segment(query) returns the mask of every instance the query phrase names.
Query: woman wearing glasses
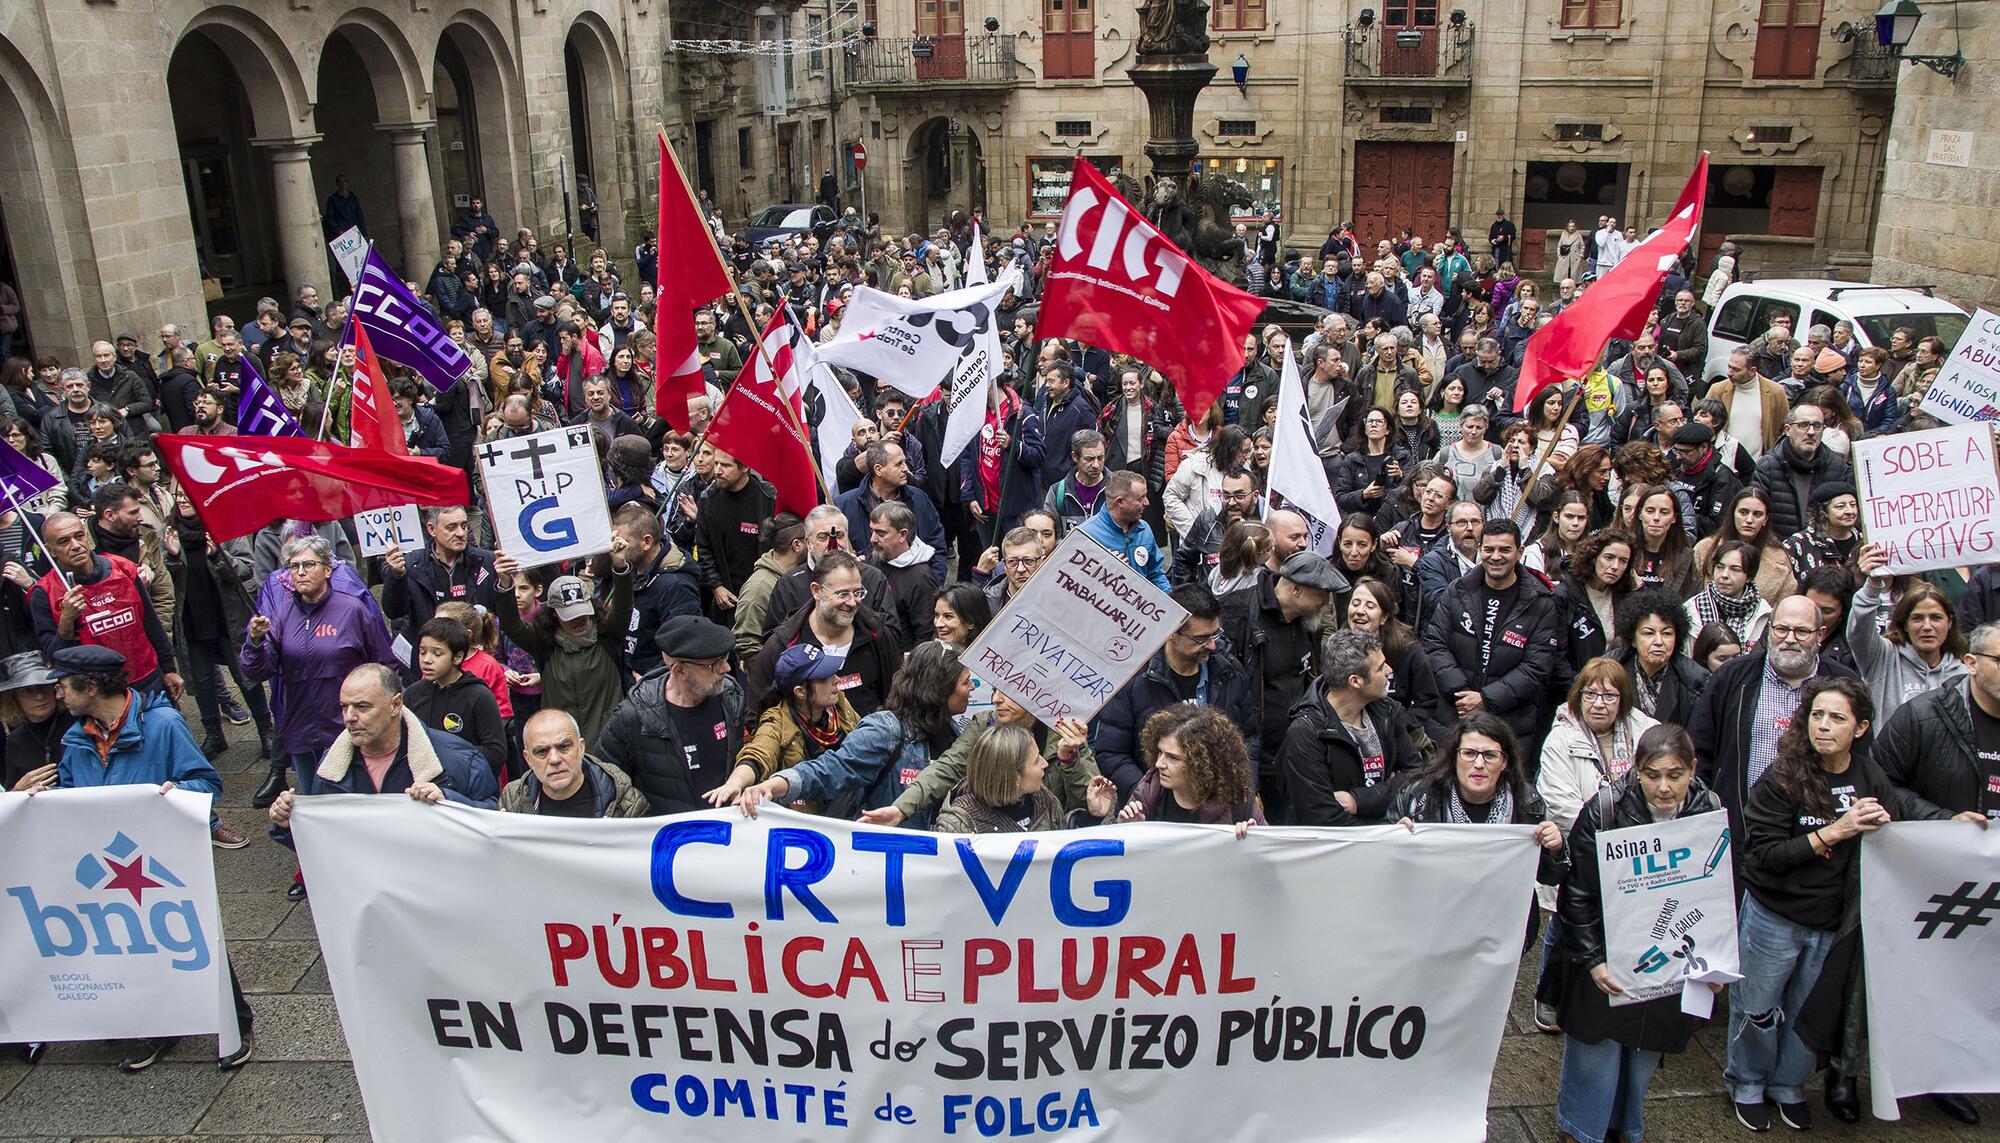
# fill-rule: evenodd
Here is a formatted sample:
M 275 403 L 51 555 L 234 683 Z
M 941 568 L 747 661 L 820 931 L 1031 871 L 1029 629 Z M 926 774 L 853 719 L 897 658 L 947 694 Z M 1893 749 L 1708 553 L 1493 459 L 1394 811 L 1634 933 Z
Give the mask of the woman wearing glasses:
M 1445 738 L 1429 763 L 1396 793 L 1390 816 L 1414 833 L 1416 824 L 1534 824 L 1534 840 L 1543 850 L 1537 876 L 1539 885 L 1560 885 L 1570 867 L 1561 830 L 1550 820 L 1543 800 L 1526 778 L 1526 763 L 1514 732 L 1505 720 L 1481 709 L 1466 714 Z M 1534 940 L 1540 916 L 1531 901 L 1523 949 Z

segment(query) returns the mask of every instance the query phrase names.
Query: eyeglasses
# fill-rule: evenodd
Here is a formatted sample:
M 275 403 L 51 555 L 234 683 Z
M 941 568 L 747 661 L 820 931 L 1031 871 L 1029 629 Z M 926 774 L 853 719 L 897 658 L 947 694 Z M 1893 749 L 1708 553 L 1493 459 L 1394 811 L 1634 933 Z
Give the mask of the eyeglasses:
M 1003 562 L 1004 567 L 1011 570 L 1027 570 L 1037 567 L 1042 561 L 1041 557 L 1007 557 Z
M 827 594 L 831 599 L 841 602 L 861 602 L 865 597 L 866 593 L 865 589 L 828 590 Z
M 1608 691 L 1586 690 L 1580 696 L 1584 703 L 1590 705 L 1605 705 L 1617 703 L 1622 699 L 1622 695 L 1615 691 Z
M 1825 430 L 1826 422 L 1818 420 L 1794 420 L 1787 423 L 1787 427 L 1817 432 Z
M 1458 759 L 1463 762 L 1475 762 L 1496 763 L 1504 761 L 1504 753 L 1499 750 L 1485 750 L 1461 747 L 1457 752 Z
M 1175 632 L 1179 637 L 1197 646 L 1210 646 L 1216 644 L 1221 637 L 1220 629 L 1206 634 L 1198 635 L 1183 631 Z
M 286 569 L 293 572 L 302 572 L 329 565 L 321 561 L 313 560 L 304 560 L 289 563 L 285 565 Z
M 1787 625 L 1772 625 L 1769 629 L 1771 635 L 1776 639 L 1792 642 L 1806 642 L 1816 637 L 1819 628 Z

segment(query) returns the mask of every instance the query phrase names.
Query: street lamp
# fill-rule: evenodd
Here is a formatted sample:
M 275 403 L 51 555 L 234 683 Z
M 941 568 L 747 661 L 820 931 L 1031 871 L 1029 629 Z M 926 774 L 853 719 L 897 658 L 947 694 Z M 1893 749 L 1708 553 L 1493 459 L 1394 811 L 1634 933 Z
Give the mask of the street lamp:
M 1250 67 L 1249 62 L 1244 54 L 1240 52 L 1238 56 L 1232 65 L 1232 74 L 1234 82 L 1241 94 L 1247 94 L 1247 83 Z
M 1914 64 L 1920 64 L 1949 79 L 1953 79 L 1965 63 L 1962 54 L 1955 52 L 1949 55 L 1906 55 L 1906 48 L 1911 41 L 1923 16 L 1922 10 L 1915 0 L 1887 0 L 1874 16 L 1878 44 L 1890 49 L 1895 58 Z

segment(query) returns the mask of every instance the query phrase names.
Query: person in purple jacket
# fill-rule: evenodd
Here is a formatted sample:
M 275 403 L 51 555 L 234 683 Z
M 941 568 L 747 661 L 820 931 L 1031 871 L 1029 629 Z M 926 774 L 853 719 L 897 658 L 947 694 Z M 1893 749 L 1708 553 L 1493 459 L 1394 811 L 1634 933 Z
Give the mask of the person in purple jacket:
M 256 680 L 278 679 L 273 705 L 282 749 L 273 766 L 273 796 L 284 788 L 284 769 L 298 773 L 301 785 L 343 728 L 339 700 L 340 684 L 354 668 L 368 662 L 394 666 L 397 661 L 381 611 L 364 589 L 358 596 L 334 583 L 336 565 L 328 543 L 317 535 L 290 538 L 282 549 L 280 570 L 260 593 L 259 612 L 251 618 L 239 658 L 242 669 Z

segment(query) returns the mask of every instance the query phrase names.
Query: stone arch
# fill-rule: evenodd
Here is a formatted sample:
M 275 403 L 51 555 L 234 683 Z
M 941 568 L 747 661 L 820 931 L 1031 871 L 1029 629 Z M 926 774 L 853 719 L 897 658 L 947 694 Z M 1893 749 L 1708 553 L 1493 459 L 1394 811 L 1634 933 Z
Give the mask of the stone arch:
M 624 203 L 635 183 L 626 176 L 633 169 L 625 67 L 615 33 L 594 13 L 584 13 L 572 23 L 564 41 L 565 85 L 570 111 L 572 174 L 589 174 L 599 206 L 599 242 L 615 251 L 626 243 Z M 588 247 L 581 215 L 576 222 L 580 245 Z
M 73 361 L 103 322 L 101 296 L 88 246 L 88 228 L 75 206 L 81 199 L 72 161 L 53 152 L 52 142 L 62 137 L 52 99 L 28 62 L 6 38 L 0 36 L 0 278 L 15 286 L 24 308 L 22 328 L 15 340 L 14 352 L 54 353 Z
M 432 59 L 440 61 L 449 48 L 463 64 L 466 92 L 459 93 L 461 100 L 470 101 L 472 112 L 466 125 L 477 133 L 477 169 L 472 176 L 496 220 L 522 218 L 522 204 L 528 201 L 519 182 L 517 123 L 522 121 L 515 79 L 519 74 L 505 37 L 483 12 L 466 8 L 452 15 L 441 33 Z M 448 184 L 440 181 L 437 187 L 447 225 L 459 212 L 450 200 Z M 434 82 L 433 103 L 441 102 Z
M 313 113 L 311 92 L 289 46 L 265 20 L 247 10 L 230 4 L 204 8 L 193 15 L 174 42 L 176 54 L 192 35 L 206 37 L 229 61 L 250 100 L 250 112 L 259 138 L 282 138 L 308 134 Z
M 402 29 L 381 13 L 359 7 L 341 18 L 326 38 L 329 49 L 337 38 L 353 48 L 364 64 L 373 89 L 377 111 L 383 123 L 421 122 L 429 118 L 430 100 L 427 67 L 423 66 Z M 320 104 L 324 105 L 326 93 L 322 91 Z
M 955 209 L 969 212 L 986 204 L 986 178 L 983 143 L 977 122 L 960 113 L 928 118 L 911 131 L 904 158 L 904 186 L 908 228 L 915 233 L 930 233 L 945 222 Z

